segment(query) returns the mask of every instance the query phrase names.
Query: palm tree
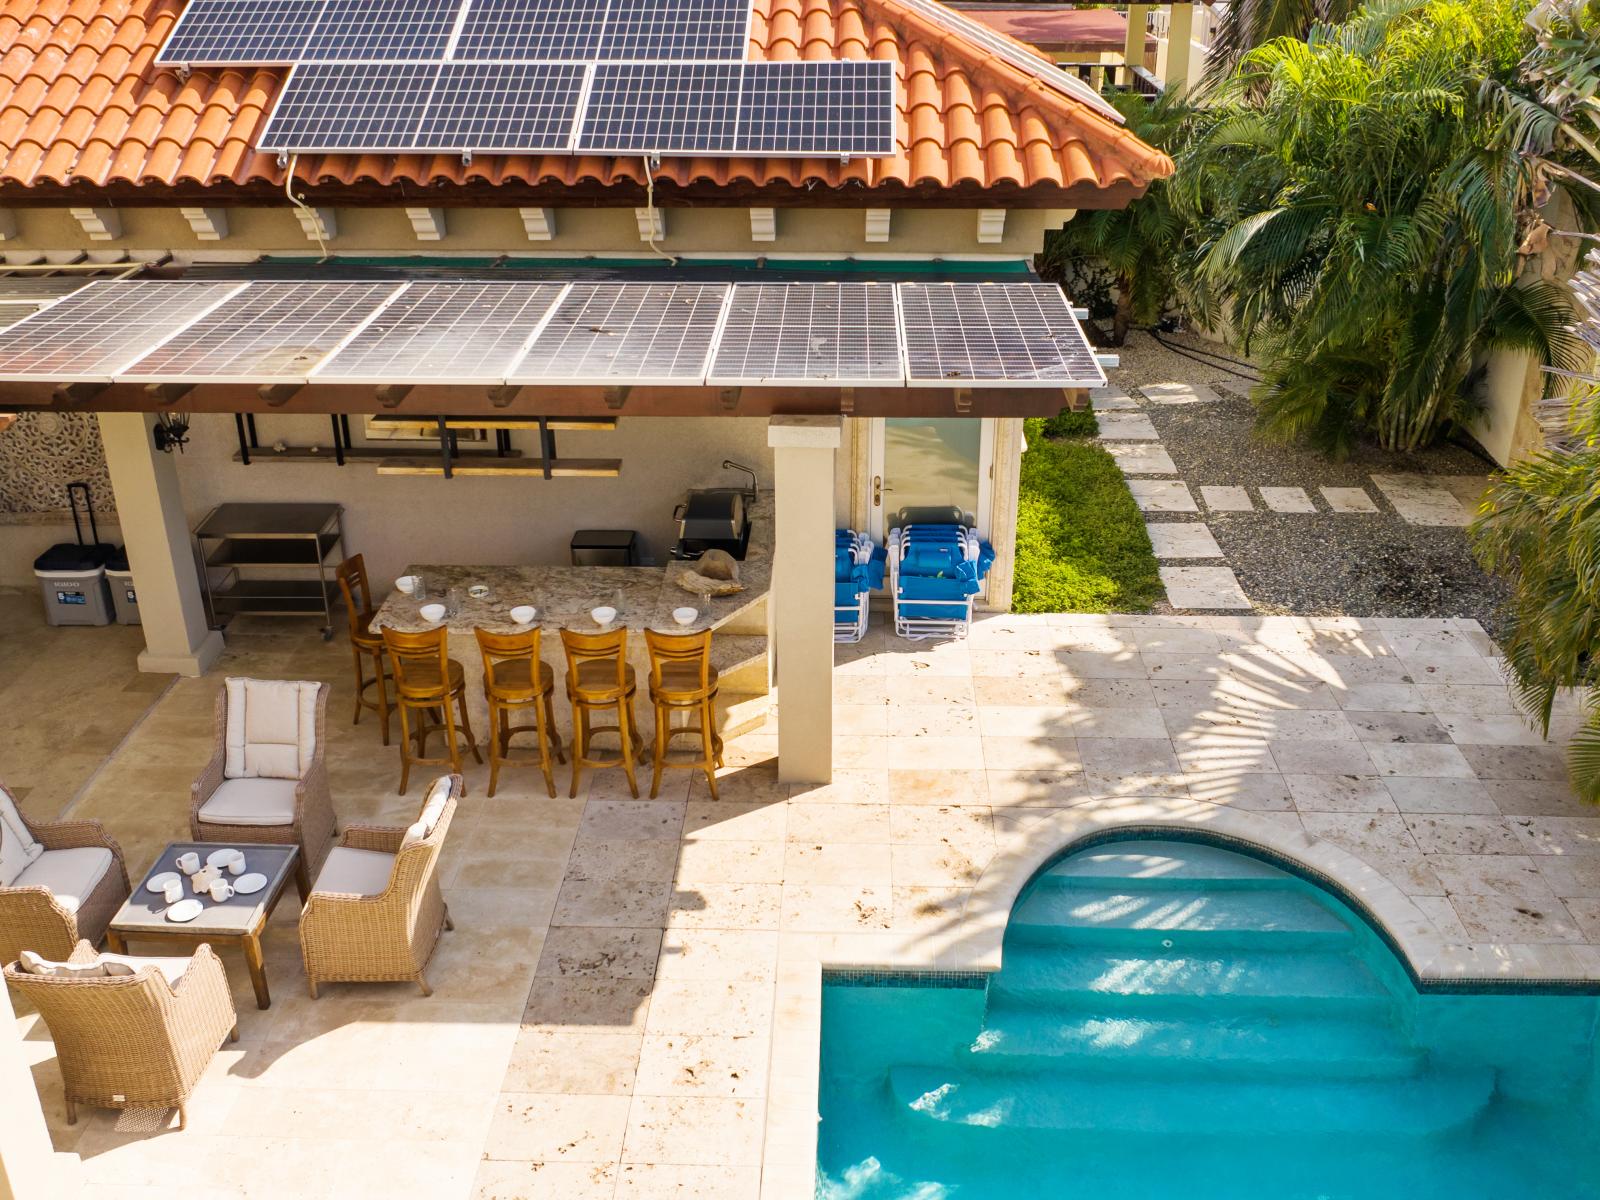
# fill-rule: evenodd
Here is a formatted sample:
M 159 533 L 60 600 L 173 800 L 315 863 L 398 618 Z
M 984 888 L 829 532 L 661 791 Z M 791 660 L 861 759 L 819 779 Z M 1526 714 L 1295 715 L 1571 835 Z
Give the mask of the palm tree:
M 1582 360 L 1565 291 L 1552 282 L 1519 280 L 1519 214 L 1551 180 L 1535 163 L 1563 161 L 1551 128 L 1517 117 L 1485 84 L 1525 99 L 1518 62 L 1533 38 L 1517 0 L 1378 0 L 1339 28 L 1316 27 L 1305 42 L 1282 38 L 1247 54 L 1238 74 L 1222 88 L 1181 158 L 1174 185 L 1178 206 L 1200 229 L 1192 285 L 1203 313 L 1225 313 L 1244 340 L 1266 351 L 1262 383 L 1254 392 L 1265 430 L 1283 437 L 1306 436 L 1330 452 L 1344 452 L 1363 431 L 1395 450 L 1423 446 L 1473 411 L 1472 390 L 1489 350 L 1527 350 L 1546 363 L 1570 368 Z
M 1110 271 L 1114 288 L 1111 344 L 1122 345 L 1132 324 L 1153 325 L 1173 295 L 1182 248 L 1184 225 L 1171 206 L 1167 180 L 1154 180 L 1143 197 L 1122 209 L 1104 209 L 1080 214 L 1047 237 L 1040 265 L 1045 277 L 1062 279 L 1074 259 L 1100 262 Z M 1149 98 L 1127 91 L 1108 98 L 1125 119 L 1125 130 L 1148 144 L 1172 153 L 1179 147 L 1194 110 L 1180 91 L 1171 91 Z
M 1231 0 L 1222 6 L 1208 57 L 1205 81 L 1209 86 L 1220 83 L 1234 72 L 1246 55 L 1256 48 L 1281 37 L 1304 39 L 1315 26 L 1338 24 L 1350 17 L 1360 6 L 1359 0 Z

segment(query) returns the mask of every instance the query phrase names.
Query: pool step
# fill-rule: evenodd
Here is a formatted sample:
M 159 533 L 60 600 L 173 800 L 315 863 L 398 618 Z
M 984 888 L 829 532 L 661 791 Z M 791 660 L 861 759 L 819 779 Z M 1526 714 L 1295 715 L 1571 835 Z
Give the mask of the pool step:
M 1116 844 L 1078 854 L 1055 866 L 1035 883 L 1036 888 L 1090 888 L 1102 890 L 1108 885 L 1149 890 L 1176 887 L 1192 887 L 1195 883 L 1220 884 L 1234 889 L 1257 888 L 1278 888 L 1296 883 L 1295 877 L 1270 864 L 1211 846 L 1178 842 L 1142 841 L 1134 845 L 1120 846 Z
M 1190 1019 L 1043 1011 L 991 1006 L 986 1027 L 970 1050 L 974 1071 L 1024 1073 L 1055 1070 L 1090 1075 L 1138 1071 L 1162 1077 L 1241 1075 L 1276 1078 L 1395 1079 L 1413 1075 L 1423 1066 L 1426 1056 L 1403 1040 L 1386 1023 L 1326 1018 L 1249 1019 L 1229 1022 L 1214 1017 Z
M 1310 895 L 1298 890 L 1238 888 L 1228 885 L 1173 886 L 1144 891 L 1117 886 L 1092 890 L 1072 887 L 1035 889 L 1012 914 L 1007 939 L 1038 945 L 1097 945 L 1139 947 L 1162 950 L 1208 947 L 1271 947 L 1278 950 L 1349 946 L 1356 936 L 1343 919 Z
M 941 1067 L 897 1066 L 889 1070 L 889 1086 L 895 1102 L 911 1119 L 981 1129 L 1029 1129 L 1067 1132 L 1209 1136 L 1307 1134 L 1399 1138 L 1429 1136 L 1464 1127 L 1475 1119 L 1492 1096 L 1494 1075 L 1490 1069 L 1436 1071 L 1406 1079 L 1375 1082 L 1326 1080 L 1246 1082 L 1222 1080 L 1177 1081 L 1136 1077 L 1090 1078 L 1057 1073 L 991 1077 Z
M 1089 947 L 1010 956 L 989 986 L 991 1009 L 999 1002 L 1045 1008 L 1068 1006 L 1116 1015 L 1164 1015 L 1194 1013 L 1223 1021 L 1251 1011 L 1288 1016 L 1328 1013 L 1345 1017 L 1367 1017 L 1387 1012 L 1392 999 L 1386 989 L 1358 958 L 1341 953 L 1298 950 L 1150 955 Z

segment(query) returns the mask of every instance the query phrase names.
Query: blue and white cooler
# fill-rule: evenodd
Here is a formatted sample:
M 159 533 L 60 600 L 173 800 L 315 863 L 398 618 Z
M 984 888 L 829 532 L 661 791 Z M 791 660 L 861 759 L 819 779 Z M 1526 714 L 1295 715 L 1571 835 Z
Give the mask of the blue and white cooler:
M 113 604 L 106 574 L 106 567 L 117 547 L 100 542 L 87 483 L 73 482 L 67 489 L 78 542 L 56 544 L 37 557 L 33 565 L 41 590 L 47 624 L 54 626 L 105 626 L 113 621 Z M 77 505 L 80 490 L 89 519 L 92 541 L 85 543 Z

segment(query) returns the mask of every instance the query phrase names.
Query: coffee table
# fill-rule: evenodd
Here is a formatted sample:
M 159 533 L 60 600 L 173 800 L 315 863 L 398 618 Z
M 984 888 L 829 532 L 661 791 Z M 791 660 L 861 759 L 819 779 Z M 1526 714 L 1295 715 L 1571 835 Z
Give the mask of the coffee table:
M 196 895 L 185 879 L 185 898 L 200 898 L 205 910 L 191 922 L 179 923 L 168 921 L 165 915 L 168 905 L 162 893 L 149 891 L 144 884 L 155 875 L 167 871 L 179 872 L 175 861 L 189 850 L 198 853 L 203 864 L 208 854 L 228 844 L 180 842 L 169 844 L 135 886 L 131 895 L 114 917 L 107 930 L 107 943 L 113 952 L 126 954 L 128 940 L 171 942 L 195 946 L 203 942 L 241 947 L 249 970 L 259 1009 L 270 1007 L 270 995 L 264 970 L 260 935 L 294 873 L 299 852 L 298 847 L 266 844 L 233 844 L 246 855 L 245 873 L 259 873 L 268 877 L 266 887 L 251 895 L 236 895 L 219 904 L 203 893 Z M 223 877 L 231 882 L 236 878 L 224 872 Z

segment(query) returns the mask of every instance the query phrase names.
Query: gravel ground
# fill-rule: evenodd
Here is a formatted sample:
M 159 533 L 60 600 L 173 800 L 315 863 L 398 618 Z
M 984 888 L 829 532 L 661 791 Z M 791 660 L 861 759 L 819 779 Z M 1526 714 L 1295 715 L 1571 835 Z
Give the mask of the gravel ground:
M 1246 385 L 1227 365 L 1207 366 L 1164 347 L 1138 332 L 1121 351 L 1121 365 L 1109 373 L 1111 382 L 1141 401 L 1140 410 L 1151 419 L 1181 478 L 1199 501 L 1199 486 L 1232 484 L 1250 487 L 1259 511 L 1251 513 L 1209 513 L 1191 517 L 1161 515 L 1160 520 L 1205 519 L 1245 592 L 1262 612 L 1314 615 L 1474 618 L 1494 634 L 1507 588 L 1478 567 L 1461 528 L 1414 526 L 1400 518 L 1369 477 L 1373 473 L 1410 473 L 1446 476 L 1487 475 L 1492 465 L 1468 449 L 1448 444 L 1413 454 L 1392 454 L 1373 445 L 1360 445 L 1347 460 L 1333 462 L 1304 447 L 1263 441 L 1254 434 L 1254 409 L 1239 393 Z M 1173 381 L 1210 384 L 1222 395 L 1217 403 L 1166 405 L 1142 402 L 1139 385 Z M 1304 487 L 1318 508 L 1318 514 L 1279 514 L 1261 510 L 1260 486 Z M 1317 489 L 1323 486 L 1363 487 L 1380 508 L 1377 514 L 1332 514 Z M 1192 335 L 1163 335 L 1170 342 L 1232 356 L 1232 352 Z

